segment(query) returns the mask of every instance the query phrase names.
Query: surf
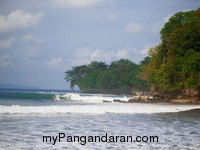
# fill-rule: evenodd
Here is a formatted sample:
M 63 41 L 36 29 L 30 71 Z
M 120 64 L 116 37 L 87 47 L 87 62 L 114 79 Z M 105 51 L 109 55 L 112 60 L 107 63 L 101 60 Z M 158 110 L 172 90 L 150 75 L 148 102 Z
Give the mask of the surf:
M 0 114 L 65 114 L 69 113 L 76 114 L 104 114 L 108 113 L 123 114 L 145 114 L 162 113 L 166 113 L 177 112 L 186 111 L 194 109 L 200 109 L 200 105 L 180 105 L 160 104 L 121 104 L 111 103 L 107 104 L 103 103 L 102 104 L 84 105 L 63 105 L 55 106 L 57 105 L 47 106 L 24 106 L 16 105 L 8 106 L 0 105 Z
M 135 96 L 125 96 L 104 94 L 91 94 L 75 93 L 68 93 L 66 94 L 58 94 L 55 96 L 55 100 L 64 100 L 75 101 L 79 101 L 93 103 L 103 103 L 104 101 L 109 102 L 113 102 L 114 99 L 120 99 L 122 101 L 128 102 L 127 101 L 131 98 Z

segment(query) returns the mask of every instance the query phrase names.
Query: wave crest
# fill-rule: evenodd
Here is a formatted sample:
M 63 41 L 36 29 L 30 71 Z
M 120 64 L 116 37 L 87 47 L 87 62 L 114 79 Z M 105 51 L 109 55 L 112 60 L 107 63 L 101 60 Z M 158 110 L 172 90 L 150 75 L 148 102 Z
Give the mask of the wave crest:
M 147 114 L 156 113 L 177 112 L 190 110 L 195 109 L 200 109 L 200 106 L 188 105 L 171 105 L 151 104 L 115 104 L 111 103 L 113 104 L 109 104 L 83 105 L 75 105 L 55 106 L 21 106 L 17 105 L 7 106 L 0 105 L 0 114 L 3 114 L 7 113 L 12 114 L 34 114 L 38 113 L 43 114 L 54 114 L 59 113 L 63 114 L 68 113 L 92 114 L 103 114 L 108 113 L 127 114 L 131 114 L 142 113 Z
M 134 96 L 131 97 L 123 96 L 110 95 L 102 94 L 88 94 L 72 93 L 66 93 L 68 94 L 60 95 L 59 95 L 58 99 L 70 100 L 75 101 L 80 101 L 96 103 L 103 103 L 101 102 L 106 101 L 113 102 L 114 99 L 120 99 L 122 101 L 127 101 Z

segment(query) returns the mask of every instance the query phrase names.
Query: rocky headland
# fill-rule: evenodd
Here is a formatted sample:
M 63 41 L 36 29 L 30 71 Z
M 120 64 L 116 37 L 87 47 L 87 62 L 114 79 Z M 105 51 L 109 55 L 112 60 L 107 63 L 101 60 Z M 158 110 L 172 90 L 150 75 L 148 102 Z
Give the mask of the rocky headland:
M 124 103 L 165 103 L 182 104 L 200 104 L 200 94 L 199 89 L 185 89 L 181 91 L 173 92 L 166 92 L 156 89 L 151 89 L 151 90 L 148 95 L 143 94 L 140 92 L 137 93 L 135 97 L 130 99 L 126 102 L 123 101 L 118 99 L 114 99 L 113 102 Z

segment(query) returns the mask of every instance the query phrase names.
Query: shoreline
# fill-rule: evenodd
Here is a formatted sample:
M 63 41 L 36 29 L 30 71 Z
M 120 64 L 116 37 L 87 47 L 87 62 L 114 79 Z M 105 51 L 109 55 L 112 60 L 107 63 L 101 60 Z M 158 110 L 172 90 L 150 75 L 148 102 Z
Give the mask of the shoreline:
M 129 99 L 127 102 L 125 102 L 119 99 L 114 99 L 113 102 L 124 103 L 158 103 L 173 104 L 177 104 L 192 105 L 200 105 L 200 101 L 196 99 L 174 99 L 166 100 L 162 99 L 164 100 L 158 99 L 149 99 L 148 97 L 144 96 L 137 96 L 137 97 Z M 106 102 L 105 100 L 104 102 Z
M 81 91 L 81 93 L 90 94 L 106 94 L 123 95 L 127 95 L 131 96 L 131 95 L 135 98 L 131 98 L 126 102 L 122 100 L 118 99 L 113 99 L 112 103 L 113 102 L 120 103 L 160 103 L 177 104 L 185 104 L 192 105 L 190 104 L 196 105 L 200 105 L 200 99 L 196 98 L 177 98 L 167 99 L 167 98 L 165 99 L 149 97 L 145 95 L 139 95 L 142 93 L 136 93 L 138 94 L 134 95 L 130 93 L 126 93 L 120 92 L 116 93 L 110 92 L 103 92 L 91 91 L 93 92 L 86 91 L 88 92 L 84 91 Z M 104 100 L 103 102 L 105 103 L 109 103 L 109 101 Z

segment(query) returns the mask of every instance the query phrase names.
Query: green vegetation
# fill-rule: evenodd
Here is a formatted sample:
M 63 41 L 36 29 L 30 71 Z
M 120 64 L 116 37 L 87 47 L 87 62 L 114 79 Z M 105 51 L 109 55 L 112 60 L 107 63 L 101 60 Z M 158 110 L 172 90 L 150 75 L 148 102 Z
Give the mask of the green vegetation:
M 195 11 L 181 12 L 177 13 L 169 19 L 160 33 L 162 42 L 157 46 L 149 50 L 149 54 L 151 57 L 148 64 L 143 69 L 142 75 L 143 79 L 147 80 L 153 87 L 169 92 L 175 91 L 179 91 L 186 88 L 200 89 L 200 9 Z
M 73 88 L 75 84 L 76 85 L 84 92 L 91 92 L 112 93 L 130 93 L 132 89 L 133 90 L 141 90 L 145 91 L 149 89 L 149 87 L 145 82 L 144 80 L 139 79 L 138 74 L 141 70 L 141 66 L 145 64 L 147 64 L 148 58 L 147 58 L 143 61 L 142 61 L 140 65 L 138 65 L 134 63 L 129 60 L 121 59 L 119 61 L 115 61 L 113 62 L 109 65 L 107 65 L 103 62 L 95 62 L 97 61 L 92 62 L 88 65 L 77 66 L 72 68 L 72 70 L 68 70 L 66 73 L 66 78 L 65 76 L 66 81 L 70 81 L 71 88 Z
M 146 84 L 147 81 L 153 88 L 159 89 L 166 92 L 177 92 L 187 88 L 196 89 L 200 89 L 200 8 L 195 11 L 181 12 L 177 13 L 169 19 L 169 21 L 165 24 L 163 29 L 160 31 L 161 37 L 161 43 L 157 46 L 149 50 L 149 57 L 147 57 L 138 65 L 128 60 L 122 59 L 121 60 L 112 62 L 110 65 L 107 65 L 103 62 L 92 62 L 88 65 L 84 65 L 75 67 L 73 69 L 66 72 L 66 81 L 70 81 L 71 87 L 72 88 L 77 84 L 82 91 L 94 91 L 98 92 L 109 91 L 116 91 L 130 93 L 131 90 L 149 91 L 149 85 Z

